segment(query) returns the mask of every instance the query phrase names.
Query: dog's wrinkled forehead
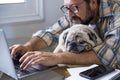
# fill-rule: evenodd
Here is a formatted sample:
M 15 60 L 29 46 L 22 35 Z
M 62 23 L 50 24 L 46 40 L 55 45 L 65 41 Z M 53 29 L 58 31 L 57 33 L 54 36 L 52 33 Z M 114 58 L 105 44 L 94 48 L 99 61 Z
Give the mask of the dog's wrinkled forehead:
M 83 33 L 82 35 L 83 31 L 79 29 L 81 27 L 77 26 L 74 26 L 76 27 L 72 27 L 67 30 L 66 31 L 63 36 L 63 39 L 65 43 L 67 38 L 67 40 L 73 40 L 77 38 L 77 37 L 82 38 L 83 37 Z M 82 32 L 81 33 L 81 31 L 82 31 Z
M 68 40 L 71 41 L 69 40 L 74 40 L 74 41 L 78 39 L 79 38 L 80 39 L 81 38 L 82 39 L 84 35 L 84 33 L 80 31 L 76 31 L 72 30 L 74 31 L 70 31 L 67 36 Z

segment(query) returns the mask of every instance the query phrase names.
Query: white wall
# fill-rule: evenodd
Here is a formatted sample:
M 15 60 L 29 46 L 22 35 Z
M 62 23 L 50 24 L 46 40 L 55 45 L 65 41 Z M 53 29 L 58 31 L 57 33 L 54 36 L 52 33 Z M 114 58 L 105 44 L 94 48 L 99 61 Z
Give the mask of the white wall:
M 63 0 L 43 0 L 44 2 L 44 7 L 43 5 L 44 9 L 44 20 L 42 21 L 30 21 L 26 22 L 14 23 L 10 24 L 12 23 L 6 24 L 0 24 L 0 28 L 4 29 L 6 36 L 9 41 L 10 44 L 18 43 L 22 43 L 26 42 L 30 37 L 31 39 L 31 35 L 35 32 L 40 29 L 44 29 L 51 25 L 59 19 L 63 14 L 60 10 L 61 5 L 63 4 Z

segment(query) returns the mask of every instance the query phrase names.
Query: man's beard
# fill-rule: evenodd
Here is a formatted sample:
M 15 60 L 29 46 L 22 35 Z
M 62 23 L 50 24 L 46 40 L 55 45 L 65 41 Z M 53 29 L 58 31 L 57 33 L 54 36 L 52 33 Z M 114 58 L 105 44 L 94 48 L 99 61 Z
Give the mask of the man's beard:
M 82 20 L 80 17 L 75 14 L 73 14 L 75 15 L 71 17 L 67 17 L 68 19 L 71 23 L 72 24 L 83 24 L 87 25 L 90 24 L 91 20 L 92 21 L 94 17 L 94 13 L 95 12 L 91 11 L 90 7 L 88 7 L 89 12 L 89 16 L 87 17 L 85 18 L 87 19 Z M 67 15 L 66 14 L 66 16 L 67 16 Z
M 75 24 L 74 21 L 75 20 L 79 20 L 79 23 L 82 24 L 88 25 L 91 21 L 93 18 L 92 14 L 91 16 L 86 19 L 87 20 L 82 20 L 81 18 L 77 16 L 73 16 L 71 19 L 71 21 L 74 25 Z

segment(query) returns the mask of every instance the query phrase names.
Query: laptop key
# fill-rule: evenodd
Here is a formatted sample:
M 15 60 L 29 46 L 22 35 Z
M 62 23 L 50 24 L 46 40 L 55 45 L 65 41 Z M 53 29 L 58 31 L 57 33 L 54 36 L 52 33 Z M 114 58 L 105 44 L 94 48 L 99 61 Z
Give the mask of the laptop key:
M 23 70 L 16 70 L 18 76 L 22 76 L 30 73 L 29 71 Z

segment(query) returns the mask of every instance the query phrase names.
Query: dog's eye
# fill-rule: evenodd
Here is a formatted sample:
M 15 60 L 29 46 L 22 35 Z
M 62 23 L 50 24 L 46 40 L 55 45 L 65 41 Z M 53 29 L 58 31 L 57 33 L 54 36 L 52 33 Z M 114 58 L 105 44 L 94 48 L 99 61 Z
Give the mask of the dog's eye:
M 84 44 L 86 42 L 84 41 L 80 41 L 79 44 Z
M 77 35 L 75 36 L 76 40 L 79 36 Z
M 82 37 L 82 34 L 79 34 L 75 36 L 75 39 L 78 39 Z

